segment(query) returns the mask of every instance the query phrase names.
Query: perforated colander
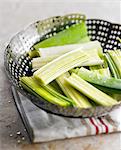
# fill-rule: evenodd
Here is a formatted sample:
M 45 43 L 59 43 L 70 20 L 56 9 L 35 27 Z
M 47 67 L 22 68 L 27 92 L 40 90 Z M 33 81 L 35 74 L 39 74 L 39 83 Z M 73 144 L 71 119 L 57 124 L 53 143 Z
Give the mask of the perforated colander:
M 82 109 L 74 107 L 74 108 L 71 107 L 65 108 L 52 104 L 48 102 L 42 98 L 40 99 L 28 92 L 23 89 L 19 83 L 19 77 L 27 75 L 29 76 L 32 75 L 31 60 L 28 54 L 28 51 L 32 50 L 34 44 L 41 41 L 46 39 L 54 35 L 58 32 L 70 27 L 72 24 L 76 24 L 81 22 L 84 17 L 83 15 L 77 14 L 68 14 L 70 15 L 52 17 L 48 19 L 40 21 L 38 21 L 32 24 L 28 27 L 17 34 L 12 38 L 5 51 L 4 56 L 5 64 L 5 68 L 11 83 L 23 94 L 29 98 L 33 103 L 42 109 L 47 110 L 45 111 L 64 116 L 73 117 L 89 117 L 96 116 L 94 117 L 100 116 L 106 114 L 113 109 L 119 107 L 119 105 L 115 105 L 111 107 L 108 107 L 98 106 L 94 108 Z M 121 38 L 121 25 L 117 24 L 113 24 L 109 22 L 103 20 L 95 19 L 87 19 L 86 22 L 88 30 L 88 33 L 91 40 L 96 40 L 100 41 L 104 51 L 112 49 L 119 49 L 121 48 L 121 44 L 117 39 L 118 37 Z

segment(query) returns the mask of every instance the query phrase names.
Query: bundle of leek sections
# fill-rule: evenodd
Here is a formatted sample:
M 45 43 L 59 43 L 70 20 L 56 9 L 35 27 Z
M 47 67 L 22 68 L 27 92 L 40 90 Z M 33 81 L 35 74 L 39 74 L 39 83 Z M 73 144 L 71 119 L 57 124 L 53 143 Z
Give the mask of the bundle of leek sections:
M 32 67 L 34 71 L 33 76 L 29 77 L 25 76 L 20 78 L 20 83 L 24 89 L 38 97 L 42 98 L 47 101 L 56 105 L 59 105 L 63 107 L 75 107 L 86 108 L 98 106 L 100 105 L 105 106 L 110 106 L 118 104 L 117 95 L 120 97 L 121 91 L 121 51 L 119 50 L 110 51 L 103 53 L 101 45 L 98 41 L 90 41 L 87 33 L 87 29 L 85 23 L 85 19 L 80 24 L 73 25 L 69 28 L 59 32 L 55 35 L 33 46 L 34 49 L 33 52 L 30 52 L 30 57 L 36 56 L 38 57 L 32 58 Z

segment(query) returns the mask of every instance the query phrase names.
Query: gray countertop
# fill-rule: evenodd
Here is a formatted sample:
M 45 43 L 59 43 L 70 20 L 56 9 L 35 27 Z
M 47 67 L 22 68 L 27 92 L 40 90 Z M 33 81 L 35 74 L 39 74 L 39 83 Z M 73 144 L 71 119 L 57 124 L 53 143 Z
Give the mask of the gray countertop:
M 120 9 L 120 2 L 93 2 L 83 2 L 81 3 L 77 0 L 73 3 L 68 0 L 64 2 L 64 0 L 56 2 L 49 2 L 46 0 L 43 3 L 42 0 L 34 2 L 33 0 L 30 2 L 26 2 L 18 0 L 14 0 L 13 2 L 9 0 L 4 0 L 6 1 L 1 0 L 0 3 L 0 57 L 1 55 L 0 62 L 0 149 L 3 150 L 41 150 L 100 150 L 121 150 L 121 134 L 119 133 L 104 135 L 93 136 L 80 138 L 70 139 L 50 142 L 46 143 L 36 144 L 30 144 L 26 131 L 14 104 L 12 95 L 11 90 L 10 84 L 4 70 L 4 62 L 3 58 L 4 50 L 5 46 L 13 34 L 14 34 L 30 23 L 40 19 L 55 15 L 59 15 L 72 12 L 82 12 L 86 14 L 90 18 L 102 18 L 110 21 L 119 23 L 121 22 Z M 18 131 L 22 132 L 20 135 Z

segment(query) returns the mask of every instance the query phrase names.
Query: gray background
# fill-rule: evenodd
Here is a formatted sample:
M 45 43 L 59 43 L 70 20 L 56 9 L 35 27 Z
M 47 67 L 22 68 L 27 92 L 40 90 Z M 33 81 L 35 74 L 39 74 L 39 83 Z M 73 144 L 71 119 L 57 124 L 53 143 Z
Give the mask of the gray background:
M 50 16 L 57 15 L 63 15 L 63 14 L 76 12 L 83 13 L 87 15 L 87 18 L 98 18 L 103 19 L 114 22 L 120 23 L 121 21 L 121 11 L 120 6 L 121 8 L 121 2 L 120 2 L 116 0 L 110 1 L 104 0 L 106 1 L 93 1 L 65 0 L 58 0 L 54 1 L 44 0 L 32 0 L 28 1 L 18 0 L 0 0 L 0 29 L 2 29 L 0 32 L 0 39 L 4 37 L 9 37 L 14 33 L 18 31 L 30 23 L 35 21 L 36 20 L 42 19 Z
M 9 83 L 7 78 L 4 72 L 3 55 L 4 49 L 10 38 L 16 33 L 34 21 L 55 15 L 64 15 L 62 14 L 77 12 L 86 14 L 87 18 L 98 18 L 107 20 L 113 22 L 117 23 L 121 23 L 121 2 L 116 0 L 108 1 L 109 0 L 101 1 L 92 1 L 88 0 L 84 1 L 78 0 L 58 0 L 54 1 L 44 0 L 29 0 L 31 1 L 23 0 L 0 0 L 0 57 L 0 114 L 0 149 L 6 150 L 23 149 L 41 149 L 50 150 L 56 149 L 60 149 L 79 150 L 116 150 L 120 150 L 121 144 L 120 134 L 103 135 L 90 137 L 73 139 L 69 140 L 60 141 L 45 143 L 37 145 L 28 145 L 28 139 L 27 135 L 16 109 L 13 101 Z M 21 139 L 22 136 L 25 136 L 25 141 L 20 142 L 24 144 L 24 146 L 21 144 L 17 144 L 17 141 Z M 16 133 L 17 131 L 21 131 L 21 136 L 17 136 Z M 12 137 L 8 136 L 12 133 L 13 135 Z

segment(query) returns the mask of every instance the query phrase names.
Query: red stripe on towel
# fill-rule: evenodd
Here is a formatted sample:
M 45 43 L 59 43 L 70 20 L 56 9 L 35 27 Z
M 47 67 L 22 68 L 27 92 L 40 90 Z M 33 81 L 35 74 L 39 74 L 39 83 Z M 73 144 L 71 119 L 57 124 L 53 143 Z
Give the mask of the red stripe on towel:
M 94 126 L 96 130 L 96 134 L 100 133 L 99 132 L 99 128 L 98 127 L 94 122 L 92 118 L 89 118 L 90 121 Z
M 99 118 L 100 122 L 105 126 L 105 133 L 109 133 L 109 128 L 108 127 L 101 118 Z

